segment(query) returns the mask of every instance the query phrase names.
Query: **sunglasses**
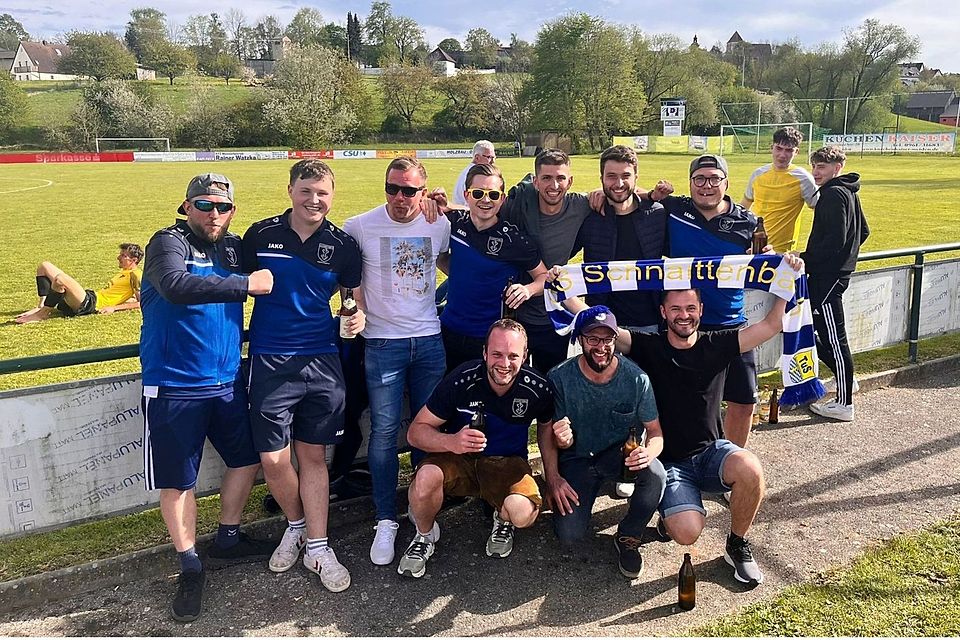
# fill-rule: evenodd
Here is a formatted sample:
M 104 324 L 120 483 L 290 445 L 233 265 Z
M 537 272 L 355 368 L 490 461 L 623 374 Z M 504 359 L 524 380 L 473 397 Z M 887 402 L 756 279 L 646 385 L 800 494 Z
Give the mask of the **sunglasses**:
M 704 176 L 694 176 L 691 180 L 695 186 L 702 187 L 708 184 L 711 187 L 718 187 L 725 178 L 722 176 Z
M 387 182 L 385 185 L 385 191 L 387 195 L 392 196 L 402 192 L 403 196 L 407 198 L 412 198 L 425 189 L 425 187 L 402 186 Z
M 485 196 L 489 198 L 493 202 L 497 201 L 504 196 L 504 192 L 496 189 L 487 189 L 473 188 L 466 191 L 473 199 L 480 200 Z
M 207 200 L 196 200 L 191 203 L 193 207 L 202 212 L 208 213 L 216 209 L 218 213 L 223 214 L 228 213 L 234 209 L 234 204 L 227 202 L 214 202 Z

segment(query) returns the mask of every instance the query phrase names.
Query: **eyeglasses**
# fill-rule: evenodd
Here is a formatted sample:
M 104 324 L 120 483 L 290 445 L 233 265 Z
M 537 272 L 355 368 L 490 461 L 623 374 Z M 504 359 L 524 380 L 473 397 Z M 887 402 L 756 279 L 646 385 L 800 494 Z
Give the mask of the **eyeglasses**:
M 496 155 L 490 154 L 492 155 L 485 154 L 480 155 L 491 162 L 495 161 L 496 157 Z
M 485 189 L 475 188 L 467 190 L 467 192 L 474 200 L 481 200 L 484 196 L 488 197 L 491 201 L 497 201 L 504 196 L 504 191 L 493 189 Z
M 425 189 L 425 187 L 402 186 L 387 182 L 385 185 L 385 192 L 390 196 L 394 196 L 398 193 L 402 193 L 405 198 L 412 198 Z
M 724 176 L 703 176 L 701 175 L 692 177 L 691 180 L 694 185 L 698 187 L 702 187 L 708 184 L 711 187 L 718 187 L 725 178 Z
M 607 338 L 596 336 L 590 336 L 584 335 L 580 337 L 582 337 L 586 343 L 590 346 L 597 346 L 601 345 L 606 346 L 610 346 L 614 344 L 616 340 L 616 336 L 612 336 Z
M 208 213 L 216 209 L 218 213 L 223 214 L 228 213 L 234 209 L 234 204 L 227 202 L 214 202 L 207 200 L 196 200 L 191 203 L 193 207 L 202 212 Z

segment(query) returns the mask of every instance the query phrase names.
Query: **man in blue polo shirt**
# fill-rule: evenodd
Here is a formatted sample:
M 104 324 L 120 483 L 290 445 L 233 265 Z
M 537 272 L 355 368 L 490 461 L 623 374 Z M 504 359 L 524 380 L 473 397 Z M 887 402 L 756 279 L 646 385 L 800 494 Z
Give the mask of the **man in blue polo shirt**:
M 155 233 L 146 248 L 147 263 L 140 296 L 143 319 L 140 344 L 143 383 L 144 461 L 147 490 L 160 489 L 161 513 L 181 563 L 177 594 L 170 607 L 173 618 L 184 623 L 197 619 L 201 612 L 206 573 L 195 548 L 197 510 L 194 492 L 205 439 L 209 438 L 227 466 L 221 485 L 221 522 L 215 542 L 206 555 L 211 566 L 267 558 L 272 544 L 254 540 L 239 532 L 240 517 L 260 465 L 251 437 L 244 380 L 238 380 L 243 317 L 242 305 L 247 296 L 270 294 L 274 278 L 269 270 L 257 270 L 244 277 L 241 273 L 239 237 L 227 231 L 235 212 L 232 183 L 224 176 L 210 173 L 197 176 L 188 185 L 185 199 L 178 211 L 187 218 Z
M 360 286 L 361 268 L 359 248 L 353 239 L 326 219 L 334 197 L 334 173 L 320 160 L 302 160 L 291 167 L 288 192 L 293 206 L 282 214 L 254 223 L 244 235 L 243 260 L 245 272 L 267 267 L 278 277 L 272 293 L 256 300 L 250 326 L 250 408 L 254 442 L 260 454 L 268 487 L 287 517 L 289 525 L 268 564 L 273 572 L 286 572 L 296 563 L 304 546 L 303 566 L 320 576 L 321 583 L 331 592 L 341 592 L 350 586 L 350 575 L 328 543 L 329 478 L 326 463 L 326 446 L 338 443 L 344 434 L 345 384 L 338 353 L 338 326 L 328 303 L 335 292 Z M 349 320 L 349 331 L 355 334 L 364 328 L 364 314 L 359 311 Z M 299 474 L 291 463 L 291 440 L 298 460 Z

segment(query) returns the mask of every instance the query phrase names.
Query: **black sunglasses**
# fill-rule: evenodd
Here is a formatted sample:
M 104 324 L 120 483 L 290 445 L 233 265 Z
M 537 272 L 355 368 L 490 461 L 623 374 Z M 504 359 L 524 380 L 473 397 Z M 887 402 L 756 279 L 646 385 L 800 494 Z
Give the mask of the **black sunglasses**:
M 404 197 L 408 198 L 412 198 L 425 189 L 425 187 L 402 186 L 387 182 L 385 184 L 385 191 L 389 196 L 394 196 L 398 193 L 402 192 Z
M 202 212 L 208 213 L 216 209 L 218 213 L 223 214 L 228 213 L 234 209 L 234 204 L 227 202 L 214 202 L 207 200 L 196 200 L 191 203 L 193 207 Z

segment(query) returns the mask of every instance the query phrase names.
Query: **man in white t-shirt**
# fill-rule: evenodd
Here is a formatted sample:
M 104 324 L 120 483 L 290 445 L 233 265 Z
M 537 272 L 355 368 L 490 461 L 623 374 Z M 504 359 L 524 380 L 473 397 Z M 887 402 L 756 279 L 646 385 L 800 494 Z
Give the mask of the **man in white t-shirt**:
M 369 557 L 375 565 L 390 565 L 394 559 L 396 534 L 398 530 L 396 496 L 399 468 L 397 453 L 404 389 L 408 390 L 411 415 L 416 415 L 445 373 L 445 354 L 435 304 L 437 258 L 447 259 L 451 226 L 445 215 L 430 224 L 422 213 L 422 202 L 426 197 L 426 170 L 416 158 L 401 156 L 391 161 L 386 172 L 386 204 L 345 221 L 344 230 L 358 242 L 362 256 L 362 285 L 354 291 L 357 302 L 366 314 L 366 328 L 362 334 L 366 340 L 365 369 L 371 412 L 371 431 L 368 446 L 368 461 L 372 477 L 377 526 Z
M 487 140 L 480 140 L 475 143 L 473 150 L 473 160 L 460 174 L 455 185 L 452 195 L 454 203 L 466 207 L 468 206 L 464 194 L 466 187 L 466 175 L 473 166 L 478 165 L 494 164 L 496 159 L 495 149 L 493 143 Z

